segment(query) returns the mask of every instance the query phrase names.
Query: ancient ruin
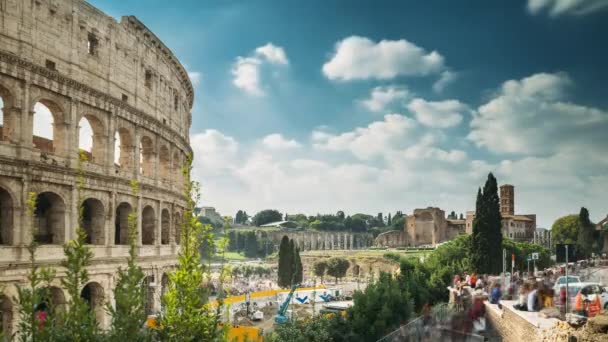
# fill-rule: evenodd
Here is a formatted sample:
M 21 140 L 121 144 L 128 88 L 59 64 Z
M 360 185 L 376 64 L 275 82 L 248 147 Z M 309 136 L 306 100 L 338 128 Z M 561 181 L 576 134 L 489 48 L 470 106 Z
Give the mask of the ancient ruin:
M 435 246 L 440 243 L 450 240 L 461 234 L 472 234 L 475 211 L 468 211 L 463 219 L 447 218 L 444 211 L 439 208 L 429 207 L 422 209 L 415 209 L 412 214 L 407 216 L 404 229 L 389 231 L 378 235 L 375 240 L 374 245 L 388 247 L 408 247 Z M 509 184 L 500 186 L 500 208 L 502 219 L 502 230 L 503 236 L 508 237 L 516 241 L 533 241 L 536 237 L 536 214 L 516 215 L 514 211 L 514 186 Z M 548 238 L 543 234 L 542 241 Z
M 16 305 L 13 300 L 16 293 L 15 284 L 25 284 L 28 270 L 27 244 L 34 238 L 41 244 L 37 257 L 40 263 L 57 267 L 56 287 L 51 290 L 56 303 L 69 300 L 59 286 L 63 271 L 58 265 L 63 256 L 62 244 L 75 237 L 79 205 L 84 207 L 83 227 L 94 256 L 89 282 L 81 291 L 96 312 L 102 328 L 109 323 L 103 305 L 112 302 L 117 267 L 126 266 L 127 246 L 127 216 L 137 207 L 141 265 L 147 275 L 144 284 L 149 290 L 147 307 L 150 313 L 158 311 L 161 291 L 167 280 L 166 272 L 174 267 L 179 246 L 179 225 L 185 204 L 182 193 L 181 165 L 191 150 L 188 137 L 193 101 L 193 88 L 185 69 L 174 55 L 146 26 L 133 16 L 124 17 L 118 22 L 82 0 L 42 1 L 5 0 L 0 2 L 0 254 L 0 284 L 4 292 L 0 308 L 3 331 L 8 334 L 15 329 Z M 76 184 L 79 149 L 84 150 L 90 159 L 84 166 L 86 181 L 80 202 Z M 31 191 L 37 194 L 37 207 L 33 217 L 26 214 L 26 198 Z M 141 193 L 136 197 L 131 194 L 130 180 L 140 181 Z M 90 129 L 90 134 L 83 134 L 85 126 Z

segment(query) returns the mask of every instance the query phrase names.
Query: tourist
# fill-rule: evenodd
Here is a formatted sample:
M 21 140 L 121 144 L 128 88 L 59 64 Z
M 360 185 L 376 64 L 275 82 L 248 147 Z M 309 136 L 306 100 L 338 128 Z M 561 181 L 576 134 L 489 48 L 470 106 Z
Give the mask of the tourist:
M 563 314 L 567 313 L 565 312 L 566 308 L 566 303 L 567 297 L 566 286 L 562 285 L 560 288 L 559 301 L 561 310 L 560 310 Z
M 459 275 L 455 275 L 453 283 L 453 285 L 454 289 L 457 285 L 458 284 L 460 284 L 460 279 Z
M 476 273 L 473 273 L 469 279 L 469 281 L 468 283 L 470 287 L 475 288 L 476 280 L 477 282 L 477 277 Z
M 481 277 L 480 277 L 476 280 L 475 284 L 475 288 L 483 288 L 484 286 L 483 276 Z
M 471 279 L 470 275 L 466 272 L 464 272 L 465 277 L 465 281 L 466 285 L 469 285 L 470 283 L 470 277 Z
M 501 296 L 501 290 L 500 288 L 501 286 L 499 282 L 496 282 L 493 287 L 491 291 L 490 299 L 490 303 L 493 304 L 499 304 L 499 303 Z
M 538 285 L 535 281 L 532 285 L 531 290 L 528 294 L 527 299 L 527 311 L 532 312 L 539 311 L 539 306 L 538 289 Z
M 521 311 L 527 311 L 527 297 L 529 292 L 530 292 L 528 283 L 524 283 L 520 285 L 518 296 L 518 300 L 517 304 L 514 305 L 514 308 Z

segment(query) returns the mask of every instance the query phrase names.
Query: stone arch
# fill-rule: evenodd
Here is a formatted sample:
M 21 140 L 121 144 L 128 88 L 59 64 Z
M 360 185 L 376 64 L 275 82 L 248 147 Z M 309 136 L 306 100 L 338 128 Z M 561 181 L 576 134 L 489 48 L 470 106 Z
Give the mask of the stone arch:
M 168 273 L 163 273 L 161 279 L 161 302 L 162 304 L 162 299 L 167 292 L 168 290 L 169 282 L 169 278 L 167 274 Z
M 94 312 L 97 322 L 100 326 L 104 326 L 105 310 L 104 306 L 105 302 L 105 296 L 103 287 L 99 283 L 95 282 L 88 282 L 83 288 L 81 292 L 81 296 L 85 301 L 88 305 L 90 309 Z
M 145 206 L 142 212 L 142 245 L 153 245 L 155 242 L 155 213 L 153 207 L 148 205 L 149 206 Z
M 60 287 L 54 286 L 48 287 L 48 297 L 45 301 L 51 306 L 56 313 L 64 311 L 67 304 L 67 300 L 63 291 Z
M 17 120 L 16 113 L 13 109 L 14 99 L 10 91 L 6 88 L 0 85 L 0 141 L 9 141 L 14 140 L 17 129 Z
M 14 215 L 13 213 L 14 201 L 11 195 L 8 191 L 1 187 L 0 188 L 0 244 L 5 245 L 11 245 L 13 242 L 14 228 L 13 221 Z
M 180 212 L 175 212 L 174 215 L 174 240 L 176 244 L 180 244 L 181 237 L 181 233 L 182 219 Z
M 161 212 L 161 244 L 166 245 L 164 244 L 169 244 L 170 228 L 170 214 L 168 209 L 163 209 Z
M 143 283 L 146 295 L 145 302 L 145 311 L 147 315 L 151 315 L 154 314 L 154 280 L 155 280 L 153 275 L 149 275 L 144 278 Z
M 36 101 L 33 107 L 32 144 L 35 148 L 43 152 L 57 154 L 55 155 L 66 156 L 67 138 L 67 127 L 64 121 L 63 109 L 55 102 L 44 98 Z
M 171 172 L 174 176 L 174 184 L 178 186 L 182 186 L 182 171 L 181 173 L 182 164 L 179 151 L 175 151 L 173 154 Z
M 152 139 L 148 136 L 144 135 L 141 139 L 140 144 L 140 174 L 147 177 L 152 177 L 154 168 L 154 144 Z
M 36 208 L 34 214 L 34 230 L 35 236 L 33 237 L 38 243 L 45 244 L 62 244 L 65 239 L 65 218 L 66 210 L 65 203 L 61 197 L 55 193 L 51 192 L 42 192 L 37 195 L 36 204 Z
M 165 144 L 160 147 L 159 154 L 159 164 L 160 177 L 164 180 L 168 180 L 169 178 L 171 165 L 170 164 L 170 153 L 168 148 Z
M 128 245 L 128 235 L 129 215 L 132 211 L 132 206 L 126 202 L 122 202 L 117 206 L 116 211 L 115 220 L 115 224 L 114 245 Z
M 86 114 L 81 117 L 78 126 L 78 145 L 79 149 L 85 151 L 90 162 L 103 165 L 105 160 L 105 148 L 106 144 L 105 139 L 105 128 L 103 123 L 96 115 Z
M 105 244 L 105 236 L 104 232 L 105 228 L 105 213 L 103 204 L 100 200 L 93 198 L 88 198 L 82 202 L 82 211 L 83 215 L 82 220 L 82 226 L 87 234 L 86 239 L 86 244 L 101 245 Z
M 131 133 L 127 128 L 121 127 L 115 133 L 115 152 L 114 163 L 122 168 L 126 170 L 130 170 L 133 166 L 134 158 L 134 150 L 133 137 Z
M 3 335 L 8 337 L 12 336 L 13 332 L 13 324 L 14 304 L 8 296 L 4 295 L 0 295 L 0 314 L 1 326 Z

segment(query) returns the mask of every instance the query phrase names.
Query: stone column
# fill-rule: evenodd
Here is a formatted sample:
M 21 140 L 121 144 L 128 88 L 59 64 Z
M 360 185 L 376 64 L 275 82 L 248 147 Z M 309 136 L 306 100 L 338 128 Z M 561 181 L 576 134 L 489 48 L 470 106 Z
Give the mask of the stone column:
M 137 229 L 138 235 L 137 240 L 137 244 L 140 248 L 142 245 L 142 222 L 143 214 L 142 216 L 143 211 L 142 204 L 142 198 L 141 191 L 137 198 L 135 198 L 136 205 L 137 209 L 137 216 L 138 214 L 137 221 Z
M 158 246 L 157 251 L 160 256 L 161 235 L 162 227 L 162 204 L 163 202 L 159 200 L 157 203 L 157 207 L 155 223 L 155 237 L 154 246 Z M 155 279 L 159 279 L 157 278 L 155 277 Z
M 141 153 L 140 146 L 140 142 L 141 138 L 140 131 L 139 127 L 136 127 L 135 130 L 133 139 L 134 149 L 135 153 L 133 155 L 134 161 L 133 166 L 134 164 L 134 179 L 138 180 L 139 181 L 141 180 L 141 176 L 140 167 L 141 169 L 140 160 Z
M 23 244 L 27 244 L 31 242 L 32 238 L 30 229 L 16 229 L 19 227 L 31 227 L 33 223 L 32 218 L 27 212 L 27 206 L 26 202 L 30 189 L 30 182 L 26 175 L 26 177 L 22 178 L 21 191 L 21 201 L 19 204 L 23 210 L 18 211 L 21 215 L 21 225 L 18 225 L 19 222 L 13 222 L 13 245 L 16 246 Z M 20 231 L 20 235 L 16 234 Z
M 31 154 L 31 150 L 33 147 L 33 118 L 34 112 L 30 102 L 30 84 L 27 80 L 23 85 L 22 91 L 22 95 L 21 118 L 19 139 L 20 151 L 20 157 L 23 159 L 30 159 Z
M 105 226 L 105 235 L 106 239 L 105 244 L 106 246 L 110 246 L 114 244 L 115 232 L 116 208 L 117 208 L 116 197 L 116 191 L 112 191 L 110 194 L 109 199 L 107 210 L 108 210 L 107 215 L 108 219 Z
M 106 136 L 107 145 L 105 151 L 105 157 L 104 166 L 108 174 L 113 175 L 114 173 L 114 161 L 116 157 L 115 155 L 116 137 L 115 139 L 116 131 L 115 126 L 116 124 L 115 113 L 110 113 L 106 131 L 107 137 Z
M 351 233 L 350 236 L 350 248 L 351 250 L 354 249 L 354 234 Z
M 334 250 L 335 248 L 336 242 L 335 235 L 333 234 L 331 234 L 331 249 Z

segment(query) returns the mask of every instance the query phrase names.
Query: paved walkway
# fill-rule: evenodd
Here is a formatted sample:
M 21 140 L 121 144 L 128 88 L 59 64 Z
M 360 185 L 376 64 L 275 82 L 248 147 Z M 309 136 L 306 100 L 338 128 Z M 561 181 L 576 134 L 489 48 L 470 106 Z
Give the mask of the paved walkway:
M 500 310 L 496 304 L 487 304 L 486 307 L 491 310 L 496 310 L 501 312 L 503 310 L 509 310 L 517 315 L 527 321 L 534 326 L 542 329 L 546 328 L 550 328 L 554 326 L 559 320 L 555 318 L 545 318 L 540 316 L 538 312 L 530 312 L 517 310 L 513 308 L 513 305 L 517 303 L 517 301 L 501 300 L 501 303 L 504 309 Z

